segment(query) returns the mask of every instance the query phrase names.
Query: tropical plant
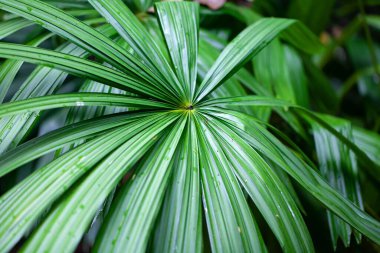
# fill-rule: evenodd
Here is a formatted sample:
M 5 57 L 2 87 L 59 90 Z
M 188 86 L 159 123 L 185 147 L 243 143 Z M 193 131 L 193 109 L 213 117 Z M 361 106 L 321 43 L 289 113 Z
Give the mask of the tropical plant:
M 325 50 L 317 37 L 298 20 L 283 18 L 264 18 L 248 9 L 229 4 L 222 10 L 235 16 L 239 10 L 247 27 L 228 43 L 214 32 L 199 28 L 199 5 L 194 2 L 158 2 L 154 5 L 157 18 L 147 14 L 135 15 L 123 0 L 54 1 L 24 0 L 0 0 L 0 9 L 4 10 L 0 33 L 2 39 L 27 27 L 34 27 L 23 44 L 0 42 L 0 57 L 4 59 L 0 71 L 0 100 L 5 101 L 0 108 L 0 171 L 6 192 L 0 197 L 0 252 L 7 252 L 20 247 L 21 252 L 73 252 L 89 229 L 97 235 L 92 249 L 96 252 L 139 252 L 149 250 L 160 252 L 197 252 L 210 250 L 214 252 L 266 252 L 263 233 L 268 226 L 285 252 L 314 252 L 311 235 L 302 215 L 305 211 L 297 194 L 310 194 L 327 208 L 331 235 L 336 248 L 338 236 L 348 246 L 352 232 L 359 243 L 363 235 L 379 245 L 380 241 L 380 223 L 365 213 L 358 178 L 359 169 L 364 168 L 375 180 L 379 180 L 379 135 L 354 126 L 349 121 L 313 111 L 309 108 L 328 108 L 330 100 L 309 100 L 305 71 L 306 65 L 317 81 L 324 78 L 309 56 Z M 43 127 L 48 120 L 42 111 L 69 106 L 64 126 L 32 138 L 35 126 Z M 24 62 L 38 65 L 11 98 L 7 99 L 17 74 Z M 307 142 L 309 148 L 316 151 L 320 171 L 311 157 L 294 142 Z M 61 89 L 69 86 L 68 75 L 80 78 L 80 85 L 71 93 Z M 151 2 L 136 1 L 130 5 L 145 12 L 150 6 Z M 280 128 L 283 123 L 300 139 L 292 140 Z M 51 160 L 28 167 L 35 159 L 49 155 Z M 50 40 L 55 50 L 37 47 Z M 279 126 L 269 120 L 272 114 L 278 116 Z M 319 94 L 329 91 L 328 83 Z M 248 67 L 253 64 L 254 74 Z

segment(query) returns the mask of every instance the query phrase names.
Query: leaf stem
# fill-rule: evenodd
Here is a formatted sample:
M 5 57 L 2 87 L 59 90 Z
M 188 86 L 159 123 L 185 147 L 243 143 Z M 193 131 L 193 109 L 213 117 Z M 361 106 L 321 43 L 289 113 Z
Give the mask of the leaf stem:
M 365 14 L 364 6 L 362 0 L 358 0 L 358 4 L 362 20 L 362 24 L 367 41 L 372 63 L 375 69 L 375 72 L 377 76 L 377 81 L 379 84 L 380 76 L 380 71 L 375 67 L 378 66 L 378 63 L 374 46 L 373 47 L 373 42 L 372 38 L 367 21 L 365 17 L 366 13 Z

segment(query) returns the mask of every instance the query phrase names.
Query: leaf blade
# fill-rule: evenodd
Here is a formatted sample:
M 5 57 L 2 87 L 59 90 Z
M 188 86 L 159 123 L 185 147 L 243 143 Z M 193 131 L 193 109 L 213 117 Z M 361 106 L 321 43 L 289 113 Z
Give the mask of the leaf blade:
M 21 45 L 0 42 L 0 57 L 19 59 L 33 63 L 40 64 L 50 67 L 54 67 L 78 76 L 89 78 L 96 81 L 109 83 L 109 85 L 114 85 L 122 89 L 129 89 L 133 92 L 142 93 L 154 97 L 165 99 L 167 99 L 161 90 L 159 90 L 152 85 L 148 85 L 135 78 L 132 76 L 128 76 L 122 72 L 110 68 L 94 62 L 77 57 L 49 50 L 32 47 Z
M 157 215 L 160 207 L 171 170 L 171 158 L 176 148 L 186 123 L 187 117 L 182 116 L 176 123 L 166 137 L 158 145 L 156 150 L 149 155 L 138 168 L 136 173 L 136 177 L 125 186 L 124 186 L 120 196 L 109 216 L 108 220 L 100 233 L 95 246 L 95 252 L 123 252 L 126 248 L 134 252 L 143 252 L 147 245 L 149 233 L 153 225 L 154 219 Z
M 113 152 L 86 176 L 82 182 L 70 192 L 69 196 L 56 207 L 44 221 L 37 231 L 28 241 L 23 248 L 24 252 L 37 251 L 55 251 L 61 249 L 71 251 L 75 248 L 99 207 L 124 175 L 156 141 L 156 137 L 179 116 L 172 113 L 168 114 L 149 124 L 143 131 L 139 130 L 133 135 L 127 139 L 123 137 L 125 141 Z M 46 240 L 48 236 L 50 240 Z
M 16 148 L 0 156 L 0 177 L 23 165 L 43 155 L 58 149 L 64 146 L 72 143 L 76 141 L 85 140 L 92 137 L 95 137 L 102 133 L 105 133 L 105 130 L 110 130 L 114 128 L 128 123 L 141 117 L 149 115 L 150 114 L 139 113 L 135 114 L 124 114 L 117 116 L 102 117 L 97 119 L 84 121 L 66 126 L 58 129 L 47 134 L 33 139 L 20 145 Z M 18 158 L 22 156 L 22 160 Z
M 313 244 L 310 235 L 296 204 L 292 198 L 286 187 L 275 174 L 261 156 L 231 129 L 224 125 L 216 119 L 210 117 L 209 124 L 213 126 L 214 133 L 220 136 L 220 144 L 231 164 L 237 177 L 249 194 L 279 241 L 282 248 L 287 252 L 314 252 Z
M 181 88 L 183 88 L 187 99 L 189 100 L 184 102 L 190 104 L 192 103 L 195 91 L 197 68 L 198 43 L 199 23 L 199 7 L 198 3 L 192 2 L 162 2 L 154 4 L 160 21 L 160 25 L 164 35 L 165 39 L 174 67 L 174 69 L 180 82 L 182 83 Z
M 201 177 L 203 202 L 212 251 L 251 252 L 266 252 L 266 248 L 259 229 L 254 219 L 238 182 L 230 167 L 231 167 L 216 139 L 207 127 L 206 122 L 201 116 L 197 116 L 196 121 L 200 147 Z
M 151 37 L 146 29 L 137 18 L 121 0 L 90 0 L 90 2 L 113 26 L 132 49 L 134 54 L 156 75 L 164 88 L 168 90 L 171 94 L 179 99 L 185 99 L 182 87 L 179 83 L 175 75 L 166 59 L 159 49 L 155 42 Z
M 0 197 L 0 222 L 0 241 L 5 251 L 10 249 L 20 238 L 30 226 L 35 219 L 58 197 L 64 193 L 76 180 L 110 152 L 122 144 L 134 135 L 155 122 L 159 119 L 163 117 L 161 113 L 152 117 L 148 117 L 136 122 L 118 128 L 100 137 L 86 143 L 67 153 L 35 172 L 13 188 L 4 195 Z
M 34 98 L 7 103 L 0 105 L 0 118 L 17 114 L 28 112 L 45 110 L 49 109 L 73 106 L 133 106 L 145 108 L 168 108 L 167 104 L 138 97 L 105 93 L 83 93 L 70 93 L 46 96 Z
M 23 18 L 16 18 L 9 20 L 0 22 L 0 40 L 22 29 L 32 25 L 34 23 L 30 21 Z
M 331 188 L 323 178 L 307 164 L 296 155 L 289 150 L 269 132 L 264 128 L 258 125 L 250 116 L 234 111 L 229 110 L 227 114 L 221 113 L 215 113 L 215 115 L 223 119 L 233 125 L 238 132 L 240 136 L 246 140 L 252 146 L 258 150 L 263 150 L 260 152 L 276 163 L 305 188 L 332 211 L 354 227 L 364 235 L 378 243 L 380 240 L 379 234 L 380 228 L 380 223 L 365 213 L 345 198 L 335 190 Z M 225 111 L 225 109 L 216 109 L 220 112 Z
M 168 186 L 167 195 L 164 201 L 162 213 L 157 227 L 155 233 L 152 250 L 156 252 L 172 252 L 176 251 L 201 252 L 203 244 L 202 234 L 201 201 L 200 185 L 198 145 L 196 130 L 193 120 L 189 118 L 182 141 L 178 146 L 174 162 L 172 166 L 174 167 L 171 181 Z
M 285 38 L 307 52 L 311 52 L 318 51 L 321 47 L 317 38 L 300 23 L 294 20 L 274 18 L 264 18 L 266 19 L 261 19 L 247 28 L 242 32 L 224 49 L 215 63 L 204 79 L 197 91 L 196 96 L 197 103 L 224 81 L 234 74 L 242 65 L 264 48 L 271 41 L 280 34 Z
M 47 3 L 37 0 L 30 1 L 28 0 L 0 0 L 0 8 L 24 17 L 31 20 L 41 25 L 55 33 L 60 35 L 87 50 L 107 62 L 113 66 L 125 71 L 130 75 L 136 77 L 136 75 L 145 80 L 150 80 L 150 82 L 154 82 L 156 76 L 152 73 L 140 61 L 125 49 L 118 45 L 108 37 L 63 11 Z

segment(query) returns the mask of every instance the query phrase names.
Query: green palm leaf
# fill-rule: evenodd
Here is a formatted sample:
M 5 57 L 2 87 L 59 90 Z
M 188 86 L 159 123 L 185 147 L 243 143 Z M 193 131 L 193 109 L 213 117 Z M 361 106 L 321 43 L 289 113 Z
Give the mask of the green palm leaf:
M 263 154 L 276 163 L 299 183 L 332 211 L 361 232 L 376 242 L 380 242 L 379 232 L 380 230 L 380 223 L 366 214 L 354 204 L 346 199 L 339 193 L 329 186 L 327 182 L 316 172 L 312 168 L 290 151 L 264 128 L 258 125 L 251 117 L 238 112 L 230 111 L 226 113 L 221 112 L 220 108 L 215 114 L 215 116 L 224 118 L 230 124 L 236 125 L 234 127 L 245 129 L 239 131 L 239 135 L 244 139 L 252 146 L 263 153 Z
M 300 23 L 294 20 L 269 18 L 267 19 L 262 19 L 248 27 L 242 32 L 224 49 L 203 81 L 200 86 L 197 93 L 197 101 L 199 101 L 212 91 L 225 80 L 234 74 L 242 65 L 259 52 L 276 37 L 280 35 L 285 39 L 306 52 L 314 52 L 320 50 L 320 45 L 316 38 Z
M 0 39 L 2 39 L 16 32 L 33 24 L 33 22 L 25 19 L 23 18 L 14 18 L 9 20 L 1 22 L 0 25 Z
M 153 222 L 158 213 L 159 208 L 164 196 L 165 191 L 171 171 L 172 166 L 170 157 L 174 154 L 186 123 L 187 118 L 185 114 L 173 127 L 169 134 L 164 138 L 153 148 L 154 152 L 137 168 L 132 180 L 125 185 L 121 191 L 119 198 L 115 202 L 108 219 L 100 234 L 95 247 L 95 252 L 122 252 L 126 249 L 131 252 L 140 252 L 144 251 L 147 245 L 149 232 L 152 230 Z
M 90 107 L 72 107 L 68 113 L 66 117 L 65 125 L 68 125 L 82 121 L 109 114 L 116 114 L 116 113 L 129 111 L 135 109 L 132 107 L 127 107 L 123 106 L 119 107 L 111 106 L 92 106 Z M 106 85 L 90 80 L 86 80 L 86 82 L 80 87 L 79 92 L 109 93 L 114 94 L 122 94 L 126 95 L 127 93 L 126 91 L 122 90 Z M 86 140 L 79 140 L 74 143 L 67 145 L 63 148 L 57 151 L 56 155 L 63 153 L 72 148 L 79 145 Z
M 17 73 L 21 67 L 23 63 L 23 61 L 11 60 L 7 60 L 1 65 L 0 74 L 0 103 L 2 103 L 7 93 L 9 88 L 14 80 L 15 77 Z M 40 35 L 26 44 L 35 47 L 42 43 L 51 37 L 53 34 L 49 33 L 51 34 L 46 34 L 41 36 Z
M 240 182 L 248 192 L 258 208 L 277 237 L 284 250 L 290 252 L 312 252 L 314 251 L 311 239 L 301 215 L 294 201 L 285 186 L 270 168 L 259 154 L 234 132 L 230 129 L 217 121 L 215 121 L 214 129 L 215 134 L 219 134 L 222 140 L 221 144 L 231 163 Z M 214 118 L 210 118 L 209 122 L 214 122 Z
M 203 79 L 217 58 L 220 53 L 220 51 L 216 49 L 212 43 L 204 38 L 200 40 L 199 46 L 198 67 L 198 76 Z M 240 82 L 239 77 L 237 72 L 236 76 L 233 76 L 211 94 L 212 97 L 222 97 L 239 96 L 243 96 L 248 94 L 245 90 L 243 85 Z M 266 117 L 261 115 L 266 112 L 263 112 L 263 108 L 253 107 L 240 107 L 239 110 L 258 117 Z M 264 109 L 266 111 L 268 110 Z
M 353 130 L 353 137 L 355 144 L 369 156 L 373 161 L 379 165 L 380 165 L 380 162 L 377 156 L 377 155 L 380 151 L 380 135 L 377 134 L 359 127 L 353 127 L 352 132 Z M 377 172 L 375 170 L 374 175 L 377 175 Z M 373 167 L 376 168 L 380 168 L 378 167 Z
M 160 114 L 152 117 L 146 117 L 136 122 L 117 128 L 110 132 L 104 135 L 94 139 L 65 154 L 34 173 L 21 183 L 17 185 L 0 198 L 1 213 L 0 220 L 2 225 L 0 229 L 0 241 L 4 251 L 11 248 L 40 214 L 48 207 L 52 204 L 52 202 L 62 194 L 81 176 L 109 153 L 135 135 L 164 116 Z M 166 116 L 167 120 L 169 119 L 173 120 L 173 117 Z
M 60 70 L 39 66 L 28 77 L 11 99 L 11 101 L 23 100 L 32 97 L 36 97 L 51 94 L 61 87 L 67 76 L 67 73 L 59 71 Z M 40 113 L 36 112 L 37 113 L 28 113 L 21 115 L 4 118 L 0 120 L 0 138 L 3 142 L 0 142 L 0 153 L 13 148 L 18 145 L 21 140 L 24 139 L 28 132 L 28 129 L 32 128 L 34 124 L 38 119 Z M 89 56 L 89 53 L 83 49 L 71 43 L 64 43 L 56 49 L 59 52 L 85 58 Z M 97 28 L 99 31 L 108 36 L 112 36 L 115 31 L 108 25 L 104 25 Z M 13 76 L 9 73 L 7 79 L 9 79 Z
M 147 85 L 139 80 L 125 74 L 124 73 L 99 64 L 92 61 L 86 60 L 73 56 L 48 50 L 31 47 L 0 42 L 0 57 L 3 57 L 15 59 L 21 59 L 32 63 L 39 64 L 52 68 L 57 68 L 75 75 L 92 79 L 93 80 L 101 82 L 107 82 L 120 88 L 128 89 L 134 92 L 145 94 L 165 100 L 165 94 L 162 95 L 163 92 L 155 88 L 147 86 Z
M 185 102 L 188 106 L 192 103 L 195 91 L 197 67 L 198 43 L 198 27 L 199 29 L 198 5 L 191 3 L 186 3 L 175 5 L 168 3 L 159 3 L 155 4 L 161 26 L 172 61 L 174 68 L 179 80 L 182 83 L 181 90 L 183 87 L 186 95 L 190 100 Z
M 311 195 L 328 209 L 334 242 L 339 234 L 347 245 L 353 230 L 359 243 L 361 234 L 380 244 L 380 223 L 363 211 L 357 178 L 349 181 L 341 170 L 334 174 L 318 173 L 314 161 L 330 170 L 345 164 L 357 176 L 364 167 L 374 178 L 379 179 L 378 135 L 357 127 L 339 126 L 319 111 L 335 111 L 328 105 L 337 105 L 334 92 L 326 75 L 313 62 L 322 46 L 317 37 L 298 21 L 284 18 L 264 18 L 254 11 L 229 3 L 222 10 L 213 12 L 200 7 L 196 2 L 155 2 L 156 16 L 146 13 L 132 13 L 150 7 L 153 2 L 142 0 L 67 0 L 0 0 L 0 9 L 8 12 L 0 24 L 0 39 L 16 34 L 26 27 L 32 31 L 23 44 L 0 42 L 0 57 L 5 59 L 0 70 L 0 101 L 7 101 L 0 105 L 0 183 L 7 182 L 11 187 L 0 185 L 0 253 L 17 250 L 19 240 L 21 252 L 74 252 L 83 242 L 95 252 L 265 252 L 272 247 L 265 236 L 272 233 L 284 252 L 312 252 L 320 250 L 318 243 L 314 242 L 302 216 L 310 207 L 297 195 Z M 20 86 L 16 86 L 16 75 L 24 76 L 23 62 L 38 65 Z M 46 110 L 67 108 L 59 113 L 66 113 L 53 129 L 44 130 L 49 118 L 62 117 Z M 213 30 L 213 21 L 225 18 L 226 14 L 242 22 L 235 28 L 223 21 Z M 230 41 L 232 36 L 245 24 L 250 25 Z M 334 176 L 341 177 L 332 184 L 328 182 Z M 316 100 L 309 95 L 309 87 L 313 95 L 316 89 Z M 321 82 L 321 92 L 313 82 Z M 339 188 L 343 175 L 346 185 Z M 85 242 L 91 234 L 91 243 Z
M 28 112 L 45 110 L 55 108 L 75 106 L 132 106 L 144 108 L 167 108 L 171 106 L 164 103 L 141 98 L 135 96 L 131 96 L 103 93 L 74 93 L 72 94 L 63 94 L 46 96 L 8 103 L 2 104 L 0 107 L 0 118 L 7 116 Z
M 160 135 L 160 132 L 173 122 L 174 115 L 166 115 L 166 120 L 161 120 L 144 131 L 137 134 L 133 135 L 103 161 L 87 175 L 83 181 L 68 194 L 70 195 L 53 210 L 23 249 L 25 252 L 36 251 L 58 251 L 64 247 L 70 251 L 74 250 L 82 235 L 91 221 L 97 210 L 108 195 L 124 175 L 139 159 L 144 154 Z M 167 146 L 171 145 L 171 153 L 175 150 L 176 145 L 175 141 L 179 139 L 185 120 L 180 123 L 181 124 L 174 127 L 172 132 L 174 136 L 169 135 L 162 149 L 163 155 L 152 161 L 157 164 L 156 168 L 164 172 L 163 179 L 167 178 L 169 173 L 166 169 L 165 164 L 168 165 L 170 161 L 165 157 L 172 156 Z M 145 184 L 145 178 L 146 174 L 142 168 L 143 177 L 140 179 L 138 173 L 134 184 L 131 188 L 138 188 L 135 193 L 142 200 L 146 201 L 149 193 L 138 187 L 141 183 L 152 192 L 150 199 L 159 203 L 159 195 L 155 196 L 157 192 L 154 186 L 164 189 L 157 177 L 160 173 L 155 173 L 147 168 L 151 177 L 155 179 L 153 184 Z M 147 218 L 138 211 L 143 209 L 138 208 L 133 210 L 135 216 L 129 217 L 125 214 L 125 209 L 122 211 L 123 215 L 118 217 L 130 218 L 127 223 L 139 222 L 141 227 L 133 226 L 133 229 L 139 229 L 148 230 Z M 109 247 L 121 247 L 125 249 L 122 245 L 106 240 L 101 240 Z M 128 228 L 120 224 L 112 227 L 116 234 L 124 233 L 117 228 Z M 132 240 L 131 241 L 143 245 L 144 240 Z M 142 236 L 142 233 L 130 233 L 136 236 Z M 144 212 L 148 215 L 154 217 L 152 212 Z M 135 247 L 127 244 L 127 248 L 132 249 Z M 151 209 L 153 203 L 146 203 Z M 104 251 L 112 251 L 109 248 Z M 133 204 L 128 201 L 128 205 Z M 109 233 L 106 238 L 110 238 Z M 99 251 L 103 252 L 102 247 Z M 158 164 L 157 160 L 162 162 Z M 47 235 L 50 239 L 47 241 Z
M 231 168 L 231 164 L 223 153 L 221 147 L 206 125 L 207 121 L 197 118 L 197 129 L 199 137 L 200 153 L 201 176 L 203 199 L 206 219 L 210 236 L 210 241 L 212 250 L 217 252 L 221 251 L 258 252 L 267 252 L 259 230 L 246 201 L 242 190 Z
M 58 129 L 47 134 L 31 140 L 22 144 L 16 149 L 7 152 L 0 156 L 0 176 L 4 175 L 17 168 L 31 161 L 48 153 L 71 144 L 75 142 L 84 141 L 103 134 L 108 130 L 112 130 L 113 128 L 127 124 L 142 117 L 147 116 L 152 113 L 142 113 L 130 114 L 126 114 L 107 116 L 85 121 L 81 121 Z M 21 155 L 24 159 L 18 159 Z
M 126 71 L 133 76 L 139 75 L 143 78 L 148 80 L 153 81 L 152 73 L 147 74 L 148 70 L 140 61 L 125 49 L 118 45 L 108 37 L 63 11 L 41 1 L 35 0 L 31 1 L 25 0 L 0 0 L 0 8 L 13 13 L 17 14 L 35 22 L 78 45 L 99 57 L 114 66 Z
M 306 120 L 312 123 L 316 123 L 320 125 L 339 139 L 343 143 L 349 147 L 361 160 L 367 162 L 371 168 L 379 169 L 379 167 L 376 163 L 377 159 L 373 160 L 354 143 L 350 140 L 345 137 L 340 133 L 333 128 L 329 123 L 322 119 L 320 115 L 300 106 L 293 104 L 283 100 L 268 97 L 256 96 L 242 96 L 240 97 L 236 97 L 215 99 L 211 99 L 201 103 L 202 106 L 217 105 L 221 106 L 225 104 L 231 105 L 242 106 L 242 105 L 247 106 L 255 105 L 258 106 L 266 106 L 281 107 L 287 110 L 290 108 L 295 110 L 302 117 Z M 379 179 L 379 175 L 375 175 L 376 179 Z
M 337 189 L 342 195 L 364 210 L 361 191 L 359 186 L 358 175 L 358 167 L 356 157 L 353 152 L 349 150 L 347 146 L 343 144 L 334 136 L 326 130 L 314 124 L 313 132 L 321 173 L 333 188 Z M 349 224 L 345 223 L 338 217 L 329 212 L 327 212 L 328 219 L 332 241 L 334 249 L 336 250 L 338 238 L 341 238 L 345 246 L 348 247 L 350 242 L 352 230 Z M 333 126 L 347 138 L 352 139 L 352 132 L 350 123 L 340 120 L 329 118 L 328 119 Z M 354 233 L 356 238 L 360 243 L 361 235 L 358 233 Z
M 89 2 L 114 26 L 114 27 L 125 40 L 131 48 L 134 54 L 154 73 L 159 76 L 161 84 L 163 82 L 163 87 L 171 91 L 172 96 L 177 96 L 179 91 L 181 96 L 177 99 L 184 99 L 183 87 L 179 83 L 166 59 L 157 46 L 155 42 L 148 33 L 142 24 L 138 20 L 136 17 L 121 0 L 93 0 Z
M 199 147 L 195 124 L 193 120 L 189 120 L 185 129 L 182 141 L 179 144 L 173 162 L 173 174 L 168 184 L 168 188 L 164 202 L 162 212 L 160 216 L 156 230 L 152 249 L 156 252 L 171 252 L 176 251 L 201 252 L 203 247 L 202 230 L 201 197 L 199 167 Z

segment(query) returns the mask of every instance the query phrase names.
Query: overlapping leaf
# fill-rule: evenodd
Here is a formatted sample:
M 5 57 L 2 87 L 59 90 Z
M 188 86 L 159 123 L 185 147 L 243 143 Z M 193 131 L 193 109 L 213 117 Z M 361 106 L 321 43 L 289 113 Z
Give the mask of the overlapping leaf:
M 67 197 L 54 209 L 24 247 L 24 252 L 37 251 L 58 251 L 63 248 L 69 251 L 73 251 L 91 221 L 97 210 L 102 203 L 124 175 L 130 169 L 158 138 L 160 134 L 178 115 L 165 115 L 166 117 L 159 121 L 151 122 L 144 131 L 138 130 L 138 134 L 131 135 L 129 139 L 123 138 L 125 142 L 88 174 L 83 181 L 71 191 Z M 179 139 L 184 122 L 182 121 L 179 125 L 173 128 L 172 135 L 166 139 L 166 145 L 162 148 L 163 154 L 159 159 L 165 164 L 169 164 L 170 160 L 165 157 L 171 155 L 167 149 L 171 144 L 171 152 L 174 152 L 176 145 L 175 141 Z M 151 180 L 154 179 L 154 184 L 145 184 L 145 180 L 142 180 L 145 187 L 151 189 L 150 199 L 159 204 L 159 197 L 155 196 L 157 187 L 162 193 L 165 188 L 157 179 L 160 174 L 150 171 Z M 153 218 L 153 212 L 147 208 L 134 208 L 133 212 L 138 216 L 145 212 L 139 212 L 146 209 L 145 213 Z M 106 240 L 101 240 L 102 244 L 110 243 L 109 247 L 116 247 L 128 242 L 128 240 L 123 240 L 116 244 Z M 157 168 L 161 170 L 163 175 L 163 179 L 167 178 L 169 174 L 165 166 L 161 164 L 157 164 Z M 138 240 L 131 238 L 132 244 L 127 244 L 127 248 L 132 249 L 134 244 L 143 245 L 144 240 Z M 142 190 L 135 193 L 139 195 L 141 200 L 146 201 L 149 195 Z M 116 226 L 110 227 L 117 233 L 124 232 L 119 230 L 121 223 Z M 149 228 L 142 222 L 140 229 L 148 231 Z M 141 221 L 148 221 L 145 219 L 138 219 L 132 218 L 128 222 Z M 123 212 L 117 213 L 118 217 L 124 217 L 127 215 Z M 131 236 L 141 236 L 141 233 L 131 233 Z M 145 204 L 152 208 L 151 202 Z M 132 229 L 137 229 L 137 226 L 133 226 Z M 108 247 L 106 251 L 112 251 Z M 141 181 L 137 179 L 134 183 Z M 158 161 L 152 160 L 155 164 Z M 109 233 L 106 238 L 110 238 Z M 152 189 L 154 185 L 156 189 Z M 123 250 L 115 250 L 121 252 Z M 123 236 L 120 238 L 127 238 Z M 100 249 L 101 252 L 105 251 Z
M 12 60 L 10 59 L 4 62 L 1 66 L 0 71 L 0 103 L 2 103 L 4 99 L 7 94 L 9 88 L 14 80 L 15 77 L 17 73 L 21 67 L 23 63 L 23 61 Z M 46 34 L 41 36 L 40 36 L 25 44 L 35 47 L 42 43 L 51 37 L 54 34 Z
M 67 76 L 67 73 L 46 67 L 39 66 L 28 77 L 11 99 L 11 101 L 15 101 L 27 99 L 33 97 L 48 95 L 53 93 L 61 87 Z M 21 140 L 25 138 L 25 137 L 39 117 L 39 112 L 27 113 L 11 117 L 4 118 L 0 120 L 0 138 L 2 141 L 0 144 L 0 153 L 13 148 L 19 144 Z M 59 52 L 85 58 L 89 56 L 89 53 L 83 49 L 71 43 L 64 43 L 56 49 Z M 105 35 L 111 36 L 116 32 L 108 25 L 104 25 L 96 28 Z
M 300 23 L 294 20 L 273 18 L 269 18 L 265 19 L 262 19 L 251 25 L 238 35 L 222 52 L 205 78 L 202 82 L 197 92 L 196 101 L 199 101 L 212 91 L 225 80 L 231 76 L 245 63 L 253 56 L 259 52 L 276 37 L 279 35 L 301 49 L 307 52 L 314 52 L 320 50 L 320 45 L 316 37 L 312 34 Z
M 171 106 L 164 103 L 141 98 L 134 96 L 119 95 L 115 94 L 101 93 L 75 93 L 71 94 L 63 94 L 46 96 L 14 102 L 6 103 L 0 106 L 0 118 L 7 116 L 28 112 L 45 110 L 48 109 L 75 106 L 127 106 L 149 108 L 168 108 Z
M 261 156 L 257 153 L 242 139 L 230 129 L 211 117 L 209 120 L 214 127 L 215 134 L 218 134 L 221 138 L 220 142 L 227 157 L 230 161 L 236 175 L 241 183 L 247 191 L 264 217 L 279 241 L 284 250 L 290 252 L 313 252 L 313 247 L 311 239 L 301 215 L 294 201 L 285 186 L 270 168 Z
M 276 163 L 290 175 L 299 183 L 332 211 L 359 231 L 376 242 L 380 242 L 379 231 L 380 233 L 380 223 L 366 214 L 359 208 L 351 202 L 346 199 L 334 189 L 330 187 L 324 179 L 307 164 L 290 151 L 279 141 L 266 130 L 248 116 L 234 111 L 222 112 L 222 109 L 218 109 L 213 115 L 224 118 L 227 122 L 242 130 L 238 132 L 240 136 L 261 153 Z
M 216 252 L 224 251 L 255 252 L 266 252 L 266 248 L 259 229 L 252 215 L 252 213 L 246 201 L 242 190 L 231 168 L 231 164 L 223 153 L 220 145 L 206 125 L 208 121 L 197 116 L 197 133 L 199 136 L 201 177 L 202 187 L 202 195 L 210 241 L 212 250 Z
M 313 132 L 321 173 L 332 187 L 339 191 L 342 195 L 364 210 L 361 192 L 358 179 L 358 167 L 356 157 L 352 151 L 351 151 L 334 136 L 326 130 L 314 124 L 313 128 Z M 342 241 L 347 248 L 350 244 L 352 230 L 350 226 L 339 218 L 330 212 L 327 212 L 328 219 L 332 241 L 334 249 L 336 249 L 338 239 L 339 237 Z M 352 140 L 352 135 L 351 126 L 348 122 L 344 122 L 329 118 L 329 123 L 346 137 Z M 359 243 L 362 237 L 359 233 L 355 233 L 355 237 Z
M 0 232 L 0 241 L 4 251 L 9 250 L 25 232 L 37 217 L 58 197 L 62 194 L 82 175 L 109 153 L 135 135 L 164 117 L 164 115 L 157 115 L 152 117 L 146 117 L 136 122 L 115 129 L 106 134 L 84 144 L 62 156 L 35 172 L 0 198 L 1 213 L 0 218 L 1 223 Z
M 195 125 L 193 120 L 189 120 L 185 129 L 182 141 L 179 143 L 172 166 L 174 167 L 173 174 L 168 184 L 168 187 L 161 214 L 158 220 L 158 224 L 155 232 L 152 250 L 156 252 L 170 252 L 177 251 L 202 252 L 203 245 L 202 230 L 201 197 L 199 163 L 199 145 Z
M 176 149 L 187 120 L 187 116 L 182 116 L 167 136 L 162 139 L 153 150 L 154 150 L 142 163 L 137 169 L 133 178 L 122 189 L 119 197 L 115 202 L 107 221 L 99 235 L 95 249 L 96 252 L 124 252 L 126 248 L 132 252 L 142 252 L 146 249 L 149 237 L 149 233 L 152 229 L 154 220 L 158 213 L 168 181 L 172 169 L 171 158 Z
M 157 81 L 162 84 L 163 88 L 171 92 L 172 96 L 177 97 L 181 102 L 184 98 L 183 87 L 179 82 L 166 59 L 157 46 L 154 40 L 149 35 L 145 28 L 139 21 L 137 18 L 121 0 L 90 0 L 90 3 L 103 15 L 125 40 L 131 48 L 132 54 L 136 56 L 143 64 L 147 66 L 150 71 L 155 74 Z
M 155 5 L 157 11 L 161 26 L 172 61 L 176 73 L 185 90 L 185 94 L 189 100 L 184 102 L 190 105 L 192 103 L 195 91 L 197 68 L 198 44 L 198 34 L 199 22 L 198 11 L 199 5 L 191 3 L 186 3 L 175 5 L 168 3 L 158 3 Z
M 126 114 L 109 116 L 91 120 L 83 121 L 58 129 L 40 137 L 31 140 L 21 145 L 16 149 L 7 152 L 1 156 L 0 163 L 0 176 L 4 175 L 17 168 L 49 152 L 51 152 L 70 144 L 88 139 L 105 133 L 105 131 L 131 122 L 136 119 L 149 115 L 149 113 L 146 114 L 142 113 L 136 114 Z M 24 159 L 18 159 L 21 155 Z

